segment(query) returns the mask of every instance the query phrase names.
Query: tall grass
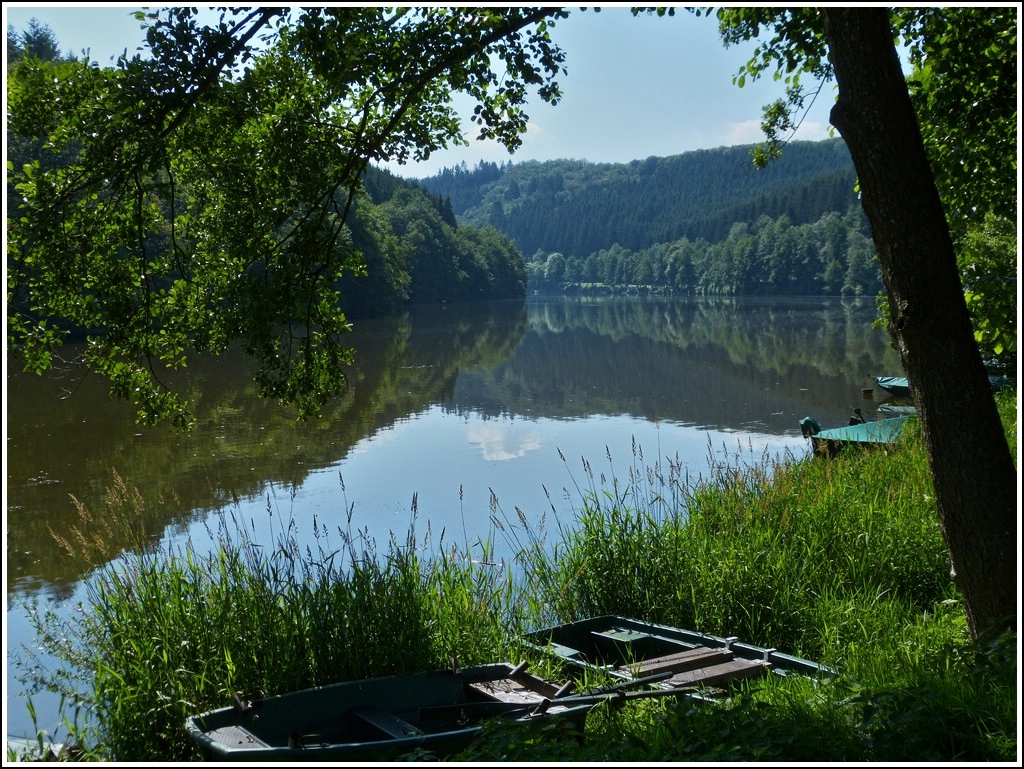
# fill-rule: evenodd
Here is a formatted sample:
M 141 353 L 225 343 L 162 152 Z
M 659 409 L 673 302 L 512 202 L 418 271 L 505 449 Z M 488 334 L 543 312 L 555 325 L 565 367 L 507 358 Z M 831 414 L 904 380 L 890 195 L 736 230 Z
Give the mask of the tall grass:
M 593 615 L 620 614 L 742 639 L 828 663 L 840 673 L 829 683 L 791 677 L 743 685 L 723 703 L 648 701 L 592 712 L 583 744 L 494 727 L 461 758 L 468 760 L 571 761 L 1013 761 L 1017 750 L 1016 635 L 1009 635 L 982 649 L 972 645 L 938 524 L 920 432 L 911 428 L 895 448 L 842 454 L 830 460 L 757 456 L 750 447 L 709 452 L 709 475 L 692 479 L 678 461 L 648 463 L 636 444 L 626 480 L 594 469 L 586 459 L 579 479 L 570 470 L 571 508 L 531 528 L 518 507 L 510 517 L 492 496 L 491 520 L 517 553 L 514 564 L 494 563 L 491 546 L 442 548 L 409 534 L 379 550 L 364 535 L 313 521 L 316 547 L 298 548 L 294 521 L 288 523 L 275 546 L 259 546 L 246 526 L 227 512 L 219 519 L 214 553 L 154 547 L 135 523 L 144 518 L 140 499 L 115 478 L 103 516 L 82 516 L 104 522 L 66 537 L 67 551 L 103 562 L 105 530 L 132 530 L 138 548 L 94 573 L 88 602 L 70 628 L 40 614 L 40 644 L 63 660 L 66 667 L 37 679 L 91 714 L 89 730 L 68 724 L 86 757 L 172 761 L 198 757 L 182 730 L 186 716 L 226 704 L 232 693 L 273 693 L 336 681 L 504 659 L 529 655 L 518 640 L 525 629 Z M 1016 453 L 1016 398 L 999 400 L 1012 450 Z M 533 658 L 538 670 L 563 675 L 550 659 Z
M 648 619 L 722 635 L 738 635 L 751 641 L 821 657 L 840 657 L 851 631 L 848 604 L 897 602 L 909 611 L 923 612 L 937 602 L 953 597 L 949 560 L 935 514 L 930 479 L 920 461 L 920 438 L 911 432 L 901 450 L 842 455 L 829 462 L 798 462 L 792 457 L 754 456 L 750 450 L 709 454 L 710 476 L 693 481 L 685 494 L 685 512 L 674 508 L 658 515 L 662 498 L 657 485 L 648 487 L 648 498 L 638 498 L 633 483 L 629 494 L 603 491 L 586 464 L 581 506 L 572 525 L 563 525 L 555 550 L 535 549 L 528 563 L 535 602 L 565 620 L 601 613 L 639 614 Z
M 278 693 L 345 680 L 487 662 L 500 653 L 506 636 L 505 609 L 514 605 L 505 568 L 456 550 L 423 559 L 412 528 L 404 542 L 392 539 L 383 552 L 370 540 L 339 528 L 335 533 L 313 518 L 315 548 L 299 549 L 293 519 L 274 547 L 256 544 L 245 524 L 232 514 L 221 514 L 217 531 L 209 532 L 218 544 L 213 553 L 199 553 L 190 543 L 174 549 L 140 545 L 90 581 L 88 609 L 79 615 L 73 642 L 66 636 L 56 652 L 69 666 L 50 677 L 67 680 L 69 670 L 88 671 L 89 690 L 75 694 L 91 711 L 98 729 L 94 735 L 78 730 L 78 740 L 101 745 L 105 756 L 119 760 L 191 760 L 200 756 L 181 728 L 189 715 L 228 704 L 233 694 L 253 695 Z M 130 528 L 141 512 L 139 499 L 115 479 L 104 518 L 107 526 Z M 70 553 L 95 556 L 95 545 L 84 552 L 65 539 Z M 40 634 L 55 640 L 59 634 L 46 629 L 44 620 Z

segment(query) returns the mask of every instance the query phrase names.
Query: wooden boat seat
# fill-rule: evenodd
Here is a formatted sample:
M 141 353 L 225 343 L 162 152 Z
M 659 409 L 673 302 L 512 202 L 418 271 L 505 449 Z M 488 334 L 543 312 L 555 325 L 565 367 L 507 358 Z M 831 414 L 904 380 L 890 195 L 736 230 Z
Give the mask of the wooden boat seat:
M 618 642 L 627 644 L 652 637 L 649 633 L 630 629 L 615 628 L 611 628 L 606 630 L 595 630 L 591 631 L 591 635 L 598 638 L 609 639 Z
M 536 704 L 547 698 L 556 698 L 567 693 L 572 686 L 571 681 L 559 688 L 551 682 L 527 672 L 527 662 L 522 662 L 509 672 L 505 678 L 467 683 L 466 690 L 471 700 L 509 702 L 525 704 Z
M 556 655 L 565 659 L 574 659 L 583 656 L 580 650 L 554 642 L 549 642 L 547 645 L 547 650 Z
M 728 662 L 734 659 L 734 653 L 724 648 L 699 647 L 685 651 L 645 660 L 621 666 L 630 671 L 634 677 L 638 677 L 666 672 L 679 673 Z
M 524 704 L 535 704 L 540 702 L 544 699 L 545 695 L 517 681 L 508 678 L 489 681 L 475 682 L 468 684 L 468 688 L 472 690 L 475 695 L 486 701 L 517 702 Z
M 759 677 L 766 674 L 771 668 L 771 664 L 763 660 L 752 660 L 740 658 L 719 664 L 715 664 L 675 673 L 672 677 L 666 680 L 666 684 L 673 687 L 690 686 L 698 686 L 727 688 L 732 682 Z
M 383 733 L 389 737 L 402 738 L 414 736 L 421 733 L 417 727 L 391 713 L 371 705 L 366 705 L 353 708 L 347 711 L 349 715 Z
M 241 726 L 230 725 L 209 731 L 208 736 L 217 741 L 232 746 L 235 750 L 250 749 L 258 749 L 270 747 L 267 743 Z

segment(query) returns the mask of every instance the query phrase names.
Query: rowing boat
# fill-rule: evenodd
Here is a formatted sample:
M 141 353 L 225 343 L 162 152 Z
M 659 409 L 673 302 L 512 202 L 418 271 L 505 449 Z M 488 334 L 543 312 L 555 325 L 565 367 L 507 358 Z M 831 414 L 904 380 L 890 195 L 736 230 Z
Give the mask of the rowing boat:
M 821 664 L 768 648 L 743 642 L 735 637 L 722 637 L 614 615 L 607 615 L 558 625 L 527 634 L 524 640 L 530 648 L 557 656 L 571 667 L 604 672 L 614 677 L 631 680 L 660 675 L 666 676 L 654 685 L 663 688 L 686 688 L 693 696 L 705 699 L 719 697 L 737 682 L 767 675 L 799 675 L 812 676 L 833 675 L 834 671 Z
M 892 395 L 909 397 L 912 393 L 908 377 L 888 376 L 875 376 L 873 378 L 878 387 Z
M 488 718 L 498 717 L 524 725 L 544 720 L 582 732 L 587 713 L 597 700 L 574 696 L 562 703 L 572 685 L 560 686 L 526 672 L 524 664 L 499 663 L 468 668 L 390 676 L 339 683 L 272 696 L 252 698 L 234 695 L 233 705 L 187 718 L 185 729 L 207 759 L 233 761 L 325 761 L 390 760 L 419 749 L 439 757 L 446 757 L 466 747 Z

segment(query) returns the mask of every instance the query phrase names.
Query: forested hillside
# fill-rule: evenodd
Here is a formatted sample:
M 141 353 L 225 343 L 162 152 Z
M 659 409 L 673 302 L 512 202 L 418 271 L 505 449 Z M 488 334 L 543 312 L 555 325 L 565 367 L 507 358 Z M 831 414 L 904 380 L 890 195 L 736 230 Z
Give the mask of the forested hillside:
M 371 166 L 363 175 L 338 251 L 351 250 L 352 264 L 366 267 L 342 270 L 334 283 L 340 308 L 349 316 L 379 315 L 410 304 L 515 297 L 531 292 L 646 290 L 667 293 L 874 293 L 880 288 L 855 197 L 852 163 L 842 141 L 833 141 L 789 144 L 782 158 L 760 172 L 753 167 L 748 146 L 702 150 L 665 158 L 652 157 L 627 164 L 597 164 L 574 160 L 450 168 L 429 179 L 407 180 Z M 207 228 L 206 244 L 195 240 L 185 218 L 177 227 L 163 226 L 147 234 L 143 248 L 147 252 L 243 248 L 241 242 L 262 229 L 290 226 L 302 217 L 287 209 L 268 225 L 253 213 L 242 217 L 250 225 L 225 234 L 219 247 Z M 19 123 L 9 132 L 7 158 L 18 171 L 37 160 L 43 168 L 61 169 L 79 162 L 84 146 L 80 139 L 69 139 L 58 151 L 38 138 L 38 126 Z M 18 75 L 23 51 L 47 63 L 54 83 L 73 83 L 81 74 L 73 57 L 63 58 L 53 33 L 38 25 L 19 35 L 8 30 L 12 72 Z M 161 219 L 170 223 L 176 215 L 175 204 L 190 203 L 180 191 L 197 187 L 181 184 L 173 195 L 164 170 L 147 182 Z M 17 222 L 23 196 L 8 179 L 8 211 Z M 168 290 L 188 273 L 173 269 L 150 286 Z M 66 327 L 82 329 L 103 325 L 95 318 L 84 315 L 66 319 Z M 225 182 L 200 171 L 198 185 L 222 190 Z M 27 311 L 28 292 L 13 291 L 10 306 Z M 101 266 L 110 251 L 103 244 L 90 256 Z M 40 273 L 39 263 L 26 264 L 25 281 Z M 237 189 L 237 178 L 226 182 Z
M 526 289 L 526 268 L 522 254 L 507 236 L 490 226 L 458 226 L 447 200 L 431 195 L 419 186 L 381 170 L 370 168 L 363 177 L 365 191 L 348 223 L 353 245 L 361 252 L 366 265 L 365 274 L 348 273 L 342 277 L 339 287 L 343 309 L 351 316 L 374 315 L 414 304 L 522 297 Z
M 692 241 L 686 238 L 633 251 L 616 244 L 582 258 L 555 253 L 535 252 L 528 263 L 528 290 L 540 293 L 628 293 L 730 295 L 823 295 L 872 296 L 882 291 L 882 282 L 874 247 L 860 207 L 851 206 L 844 215 L 829 211 L 815 222 L 795 226 L 784 213 L 775 220 L 763 214 L 753 225 L 737 221 L 725 239 L 711 244 L 702 238 Z
M 653 157 L 624 164 L 597 164 L 579 160 L 535 161 L 502 165 L 482 163 L 472 170 L 462 167 L 447 169 L 432 177 L 418 180 L 427 190 L 449 200 L 456 218 L 462 223 L 494 226 L 511 237 L 524 255 L 542 251 L 582 257 L 617 244 L 632 251 L 681 239 L 723 242 L 738 221 L 752 225 L 763 215 L 775 220 L 784 214 L 793 225 L 811 224 L 830 211 L 843 215 L 856 200 L 854 165 L 843 142 L 837 139 L 818 142 L 796 142 L 787 146 L 781 158 L 761 171 L 754 168 L 748 145 L 696 151 L 669 157 Z
M 435 196 L 435 205 L 463 224 L 491 225 L 508 235 L 528 258 L 528 290 L 541 293 L 618 292 L 737 294 L 874 295 L 883 288 L 865 218 L 858 204 L 852 162 L 842 140 L 791 143 L 780 158 L 763 170 L 754 169 L 750 145 L 697 151 L 665 158 L 653 157 L 627 164 L 596 164 L 575 160 L 507 164 L 481 163 L 471 171 L 463 165 L 418 182 Z

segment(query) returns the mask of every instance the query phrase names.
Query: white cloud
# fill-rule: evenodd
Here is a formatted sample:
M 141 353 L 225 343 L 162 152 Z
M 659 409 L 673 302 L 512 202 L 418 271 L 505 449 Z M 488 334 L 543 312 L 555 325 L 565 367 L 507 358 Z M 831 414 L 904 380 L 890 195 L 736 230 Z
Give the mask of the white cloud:
M 488 461 L 501 461 L 518 458 L 541 447 L 540 434 L 535 430 L 529 430 L 519 436 L 513 435 L 516 431 L 511 423 L 485 422 L 471 425 L 468 430 L 467 439 L 470 445 L 478 447 L 481 451 L 483 458 Z
M 830 138 L 830 131 L 833 127 L 829 124 L 816 121 L 805 121 L 796 132 L 795 139 L 803 141 L 818 141 Z
M 760 120 L 749 120 L 741 122 L 735 122 L 727 124 L 724 132 L 721 137 L 720 146 L 732 146 L 758 143 L 764 141 L 764 134 L 761 128 Z

